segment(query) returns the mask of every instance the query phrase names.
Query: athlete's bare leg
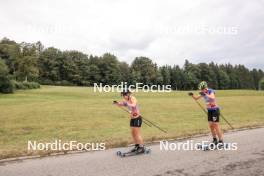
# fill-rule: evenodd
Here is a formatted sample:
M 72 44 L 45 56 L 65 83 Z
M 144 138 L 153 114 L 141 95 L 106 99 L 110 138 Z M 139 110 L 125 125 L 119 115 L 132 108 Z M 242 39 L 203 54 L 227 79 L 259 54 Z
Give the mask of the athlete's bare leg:
M 132 128 L 131 126 L 131 133 L 134 144 L 138 144 L 137 141 L 136 137 L 136 133 L 133 126 Z
M 214 122 L 209 122 L 209 127 L 211 131 L 212 137 L 215 138 L 216 138 L 217 134 L 216 133 Z
M 139 127 L 132 127 L 132 130 L 134 134 L 134 139 L 135 137 L 136 144 L 143 144 L 143 139 L 141 133 L 141 131 Z
M 215 130 L 216 134 L 221 142 L 222 140 L 223 142 L 223 134 L 221 128 L 220 129 L 220 124 L 218 122 L 214 122 L 215 124 Z

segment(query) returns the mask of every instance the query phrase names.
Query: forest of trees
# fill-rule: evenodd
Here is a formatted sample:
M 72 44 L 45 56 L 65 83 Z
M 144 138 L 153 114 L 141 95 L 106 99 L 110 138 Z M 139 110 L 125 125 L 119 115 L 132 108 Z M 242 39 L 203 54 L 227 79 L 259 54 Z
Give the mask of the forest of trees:
M 264 74 L 262 70 L 258 69 L 254 69 L 250 70 L 243 65 L 217 64 L 213 62 L 209 63 L 204 63 L 194 64 L 185 59 L 185 64 L 181 67 L 177 65 L 171 65 L 159 66 L 150 59 L 146 57 L 136 57 L 130 65 L 125 62 L 119 61 L 117 57 L 109 53 L 100 56 L 88 55 L 78 51 L 62 51 L 53 47 L 45 48 L 40 42 L 32 43 L 18 43 L 4 37 L 0 42 L 0 92 L 11 92 L 12 81 L 21 82 L 36 82 L 41 84 L 56 85 L 66 85 L 91 86 L 95 83 L 101 83 L 110 85 L 119 84 L 123 81 L 129 84 L 133 84 L 137 82 L 150 85 L 156 84 L 161 85 L 171 85 L 174 90 L 184 90 L 197 89 L 197 84 L 202 80 L 208 81 L 210 86 L 215 89 L 260 89 L 260 82 L 264 82 L 263 78 Z

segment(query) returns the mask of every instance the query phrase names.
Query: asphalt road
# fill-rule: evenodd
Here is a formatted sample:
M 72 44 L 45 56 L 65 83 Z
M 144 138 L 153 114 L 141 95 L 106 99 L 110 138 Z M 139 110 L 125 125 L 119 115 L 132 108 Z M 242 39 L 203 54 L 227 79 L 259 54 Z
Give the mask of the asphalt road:
M 264 128 L 243 131 L 233 132 L 225 134 L 225 142 L 236 142 L 238 149 L 234 151 L 217 150 L 211 151 L 161 151 L 159 143 L 149 146 L 152 150 L 152 154 L 121 158 L 115 155 L 118 150 L 128 150 L 123 148 L 106 150 L 101 152 L 90 152 L 57 156 L 40 158 L 38 159 L 30 159 L 22 161 L 9 162 L 0 164 L 0 176 L 128 176 L 132 175 L 139 176 L 169 176 L 173 175 L 184 176 L 190 176 L 194 175 L 209 176 L 227 175 L 238 176 L 249 176 L 254 175 L 259 176 L 264 175 Z M 207 136 L 188 140 L 193 140 L 197 142 L 211 139 Z M 172 141 L 169 143 L 182 142 L 186 142 L 187 140 L 183 141 Z

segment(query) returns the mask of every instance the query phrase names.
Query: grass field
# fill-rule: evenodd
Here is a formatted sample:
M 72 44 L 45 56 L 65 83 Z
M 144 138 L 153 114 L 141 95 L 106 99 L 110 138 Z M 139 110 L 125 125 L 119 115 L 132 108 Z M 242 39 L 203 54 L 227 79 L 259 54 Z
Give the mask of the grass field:
M 119 93 L 94 93 L 92 88 L 76 87 L 42 86 L 41 89 L 34 90 L 18 91 L 14 94 L 0 94 L 0 159 L 17 156 L 37 154 L 27 152 L 27 140 L 35 140 L 39 142 L 52 142 L 56 139 L 60 139 L 64 141 L 76 140 L 80 142 L 106 142 L 108 146 L 118 146 L 125 145 L 131 142 L 128 115 L 118 108 L 112 105 L 112 100 L 120 100 Z M 208 132 L 207 121 L 205 115 L 193 100 L 189 97 L 185 91 L 175 91 L 170 93 L 135 93 L 140 105 L 143 116 L 156 122 L 168 131 L 168 134 L 164 134 L 156 129 L 143 125 L 143 134 L 146 141 L 151 141 L 157 139 L 173 138 Z M 217 91 L 218 104 L 222 107 L 222 112 L 235 128 L 264 125 L 264 93 L 250 90 L 226 90 L 224 91 Z M 228 126 L 222 120 L 221 124 L 224 129 L 228 129 Z

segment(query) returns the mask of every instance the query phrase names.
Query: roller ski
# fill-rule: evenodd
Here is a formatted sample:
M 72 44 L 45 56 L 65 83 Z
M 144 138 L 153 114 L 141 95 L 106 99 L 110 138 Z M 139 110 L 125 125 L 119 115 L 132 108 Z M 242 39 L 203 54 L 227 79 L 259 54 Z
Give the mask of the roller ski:
M 117 153 L 117 157 L 118 156 L 122 157 L 133 156 L 144 154 L 149 154 L 151 151 L 151 149 L 147 148 L 144 146 L 135 146 L 134 148 L 127 152 L 117 151 L 116 155 Z

